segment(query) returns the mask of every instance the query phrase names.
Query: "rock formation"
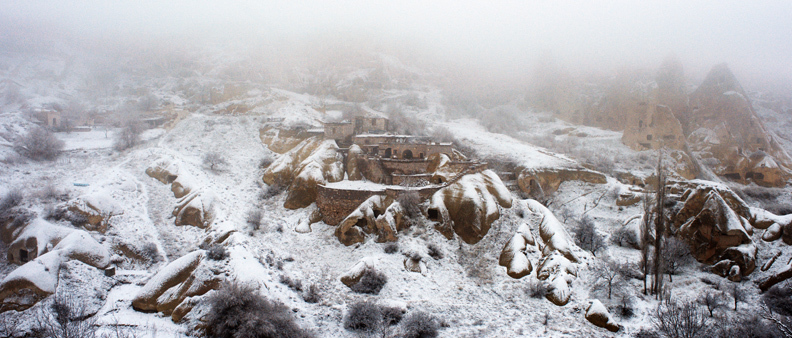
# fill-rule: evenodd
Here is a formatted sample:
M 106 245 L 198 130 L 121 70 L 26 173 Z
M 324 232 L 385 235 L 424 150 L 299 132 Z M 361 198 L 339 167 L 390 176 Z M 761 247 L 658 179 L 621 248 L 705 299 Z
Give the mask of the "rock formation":
M 305 207 L 316 201 L 317 191 L 316 185 L 339 181 L 344 178 L 343 157 L 337 152 L 338 148 L 334 140 L 324 140 L 318 137 L 314 137 L 305 140 L 272 163 L 265 171 L 263 175 L 263 181 L 270 185 L 277 184 L 289 184 L 289 191 L 284 206 L 289 209 L 296 209 Z
M 141 288 L 133 300 L 132 305 L 135 310 L 146 312 L 159 312 L 171 317 L 174 322 L 180 321 L 191 309 L 194 303 L 187 300 L 191 298 L 203 295 L 212 290 L 218 289 L 225 278 L 222 266 L 207 258 L 205 250 L 197 250 L 173 261 L 158 272 Z
M 546 196 L 552 194 L 559 188 L 560 184 L 566 181 L 573 181 L 577 180 L 597 184 L 603 184 L 607 182 L 605 175 L 598 172 L 582 168 L 529 168 L 521 170 L 517 178 L 517 182 L 519 187 L 522 191 L 535 198 L 542 199 Z
M 615 322 L 605 306 L 597 299 L 590 301 L 590 302 L 586 310 L 585 317 L 588 321 L 597 326 L 607 329 L 612 332 L 618 332 L 620 328 Z

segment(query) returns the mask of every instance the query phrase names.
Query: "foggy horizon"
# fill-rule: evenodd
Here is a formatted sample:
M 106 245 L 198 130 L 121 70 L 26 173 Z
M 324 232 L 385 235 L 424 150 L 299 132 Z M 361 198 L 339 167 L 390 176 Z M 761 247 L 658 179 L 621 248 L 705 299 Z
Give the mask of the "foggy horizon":
M 0 39 L 4 52 L 57 48 L 61 46 L 98 53 L 134 54 L 141 50 L 151 53 L 205 53 L 208 47 L 232 53 L 247 53 L 271 60 L 281 57 L 291 62 L 295 55 L 308 59 L 333 57 L 317 54 L 375 52 L 415 58 L 407 64 L 427 62 L 434 66 L 448 66 L 471 70 L 491 77 L 522 78 L 541 58 L 550 59 L 573 74 L 610 73 L 619 68 L 639 68 L 655 70 L 664 58 L 674 54 L 681 60 L 689 81 L 697 84 L 715 64 L 727 63 L 746 87 L 777 86 L 792 83 L 792 46 L 785 35 L 792 30 L 792 22 L 783 16 L 792 12 L 792 2 L 766 1 L 748 4 L 735 1 L 686 3 L 679 1 L 647 4 L 621 1 L 601 5 L 583 2 L 544 3 L 511 1 L 488 4 L 481 2 L 434 2 L 427 4 L 411 1 L 395 3 L 354 1 L 336 3 L 275 1 L 262 3 L 241 1 L 220 4 L 209 2 L 118 2 L 82 1 L 72 4 L 55 1 L 33 2 L 10 1 L 0 5 L 0 26 L 6 34 Z

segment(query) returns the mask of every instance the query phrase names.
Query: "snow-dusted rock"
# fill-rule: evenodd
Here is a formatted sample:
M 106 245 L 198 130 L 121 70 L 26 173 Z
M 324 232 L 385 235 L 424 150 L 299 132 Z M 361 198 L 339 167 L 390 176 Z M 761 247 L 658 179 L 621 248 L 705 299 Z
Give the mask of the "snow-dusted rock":
M 582 168 L 566 168 L 544 167 L 539 167 L 535 168 L 526 168 L 519 173 L 517 180 L 518 185 L 523 192 L 535 198 L 539 198 L 543 196 L 551 194 L 557 190 L 562 182 L 569 181 L 580 181 L 597 184 L 603 184 L 607 182 L 605 175 L 598 172 Z
M 577 265 L 571 262 L 567 258 L 556 251 L 543 257 L 539 262 L 537 270 L 537 278 L 545 283 L 547 290 L 546 298 L 556 305 L 561 306 L 566 305 L 569 301 L 571 294 L 570 284 L 577 276 Z
M 193 192 L 181 198 L 178 202 L 172 213 L 175 218 L 175 225 L 179 226 L 184 225 L 191 225 L 200 228 L 207 228 L 211 223 L 214 216 L 214 212 L 215 196 L 210 192 L 193 191 Z
M 59 252 L 49 252 L 21 266 L 13 271 L 0 282 L 0 313 L 11 310 L 22 311 L 36 304 L 37 302 L 55 292 L 58 284 L 58 275 L 61 264 L 64 261 Z
M 374 268 L 376 260 L 376 258 L 372 257 L 365 257 L 359 261 L 342 275 L 340 277 L 340 281 L 347 286 L 351 287 L 359 282 L 367 268 Z
M 271 127 L 261 128 L 259 132 L 261 141 L 272 151 L 279 154 L 283 154 L 292 149 L 305 139 L 307 135 L 299 130 L 294 130 L 282 129 Z
M 552 212 L 536 200 L 529 199 L 525 201 L 527 208 L 534 214 L 539 217 L 539 230 L 540 236 L 545 245 L 542 251 L 545 257 L 556 250 L 569 260 L 573 262 L 579 262 L 578 258 L 572 250 L 574 243 L 569 237 L 561 222 L 554 216 Z
M 158 180 L 164 184 L 171 184 L 179 175 L 179 164 L 175 161 L 167 159 L 160 159 L 151 164 L 145 171 L 147 175 Z
M 172 262 L 164 267 L 151 278 L 139 291 L 132 302 L 133 308 L 138 311 L 149 312 L 155 311 L 168 315 L 173 315 L 175 309 L 188 298 L 202 295 L 212 290 L 218 289 L 224 279 L 223 275 L 218 273 L 222 270 L 215 267 L 213 261 L 207 258 L 205 250 L 198 250 L 184 256 Z M 189 311 L 182 306 L 176 317 L 172 316 L 173 321 L 178 321 Z
M 512 238 L 504 247 L 499 258 L 499 265 L 503 266 L 507 268 L 507 274 L 511 277 L 517 279 L 521 278 L 531 273 L 533 269 L 532 265 L 525 252 L 530 248 L 533 249 L 535 242 L 528 226 L 524 223 L 519 226 L 517 231 Z
M 596 300 L 591 300 L 586 310 L 585 317 L 588 321 L 597 326 L 607 329 L 612 332 L 618 332 L 620 328 L 615 322 L 605 306 L 598 300 L 594 299 Z
M 316 201 L 317 194 L 316 185 L 339 181 L 344 178 L 343 156 L 337 152 L 338 148 L 334 140 L 324 140 L 318 137 L 314 137 L 305 140 L 271 164 L 265 171 L 263 175 L 263 181 L 271 186 L 276 183 L 289 184 L 289 192 L 283 206 L 290 209 L 304 208 Z
M 123 209 L 115 200 L 108 191 L 101 190 L 80 197 L 70 202 L 67 207 L 69 211 L 79 214 L 87 218 L 87 223 L 84 227 L 90 231 L 97 231 L 105 233 L 109 224 L 109 219 L 114 216 L 123 214 Z
M 339 241 L 347 246 L 364 241 L 366 234 L 371 234 L 377 232 L 377 217 L 374 215 L 384 214 L 387 208 L 393 203 L 393 199 L 389 197 L 380 195 L 375 195 L 366 200 L 353 212 L 344 219 L 337 227 L 335 231 L 335 235 Z M 386 220 L 379 221 L 382 226 L 389 226 Z
M 424 274 L 426 273 L 426 264 L 420 258 L 416 259 L 409 257 L 405 257 L 404 262 L 404 266 L 406 271 L 413 272 Z
M 63 239 L 75 230 L 68 228 L 55 225 L 39 218 L 32 221 L 19 230 L 11 239 L 7 254 L 8 261 L 20 265 L 32 260 L 44 254 L 49 251 Z
M 485 170 L 479 173 L 465 175 L 452 184 L 440 190 L 434 194 L 442 197 L 442 207 L 434 206 L 437 208 L 448 212 L 448 216 L 454 231 L 464 241 L 469 244 L 475 244 L 488 233 L 491 223 L 500 217 L 499 207 L 508 208 L 512 206 L 512 199 L 511 194 L 496 174 L 490 170 Z M 440 199 L 433 197 L 432 204 L 439 204 Z
M 762 239 L 765 241 L 770 242 L 780 239 L 782 236 L 782 226 L 776 223 L 774 223 L 766 229 L 762 235 Z

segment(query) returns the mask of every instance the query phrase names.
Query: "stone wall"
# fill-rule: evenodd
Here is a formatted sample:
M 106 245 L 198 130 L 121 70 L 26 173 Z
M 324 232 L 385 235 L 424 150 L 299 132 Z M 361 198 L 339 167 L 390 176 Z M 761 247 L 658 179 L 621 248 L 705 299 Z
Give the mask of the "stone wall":
M 428 158 L 431 154 L 441 153 L 451 157 L 453 151 L 451 143 L 430 143 L 426 144 L 398 143 L 380 143 L 378 147 L 378 155 L 384 158 L 405 159 L 423 159 Z
M 355 128 L 353 124 L 348 122 L 342 122 L 338 123 L 324 123 L 325 138 L 343 141 L 349 141 L 354 134 Z
M 336 189 L 329 188 L 323 185 L 317 185 L 317 196 L 316 203 L 322 215 L 322 220 L 329 225 L 337 225 L 345 218 L 357 208 L 367 199 L 375 195 L 386 195 L 385 191 L 348 190 Z

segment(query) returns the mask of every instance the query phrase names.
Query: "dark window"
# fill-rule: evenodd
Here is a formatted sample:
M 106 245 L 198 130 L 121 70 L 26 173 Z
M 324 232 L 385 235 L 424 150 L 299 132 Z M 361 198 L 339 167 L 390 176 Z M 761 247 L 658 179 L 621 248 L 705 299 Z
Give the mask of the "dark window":
M 411 159 L 413 158 L 413 154 L 411 150 L 405 150 L 403 153 L 403 159 Z
M 646 137 L 647 140 L 650 141 L 652 140 L 652 135 L 650 134 L 649 133 Z
M 29 260 L 29 256 L 28 251 L 24 249 L 20 249 L 20 253 L 19 251 L 20 257 L 20 261 L 23 263 L 27 262 Z
M 431 208 L 427 210 L 428 218 L 433 221 L 439 221 L 439 213 L 437 209 L 433 209 Z

